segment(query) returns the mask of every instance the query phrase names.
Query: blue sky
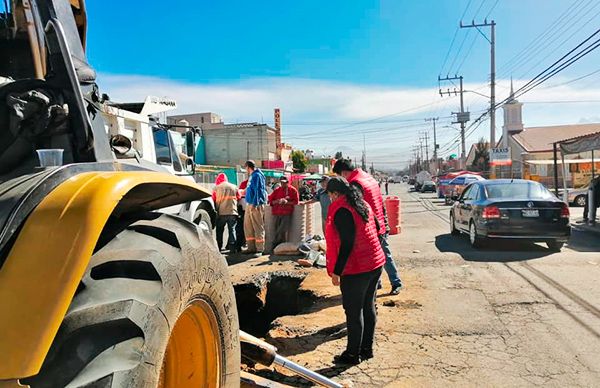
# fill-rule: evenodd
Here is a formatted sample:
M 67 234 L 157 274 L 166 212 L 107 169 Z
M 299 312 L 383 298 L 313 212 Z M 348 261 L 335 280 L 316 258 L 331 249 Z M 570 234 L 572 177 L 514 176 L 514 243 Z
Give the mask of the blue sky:
M 356 154 L 362 147 L 362 134 L 367 137 L 367 148 L 376 163 L 385 166 L 404 164 L 420 132 L 428 128 L 416 126 L 418 120 L 433 115 L 445 117 L 456 108 L 456 100 L 441 100 L 436 94 L 438 74 L 459 72 L 471 88 L 487 94 L 485 86 L 489 73 L 489 43 L 474 29 L 457 29 L 459 20 L 480 20 L 486 16 L 497 21 L 497 45 L 498 95 L 503 98 L 508 92 L 511 75 L 519 86 L 599 27 L 600 7 L 596 0 L 419 0 L 306 1 L 294 2 L 270 1 L 174 1 L 169 3 L 150 0 L 144 2 L 88 1 L 89 26 L 88 57 L 105 81 L 105 88 L 116 99 L 144 99 L 144 94 L 166 95 L 179 101 L 179 112 L 212 111 L 223 114 L 226 121 L 271 121 L 273 106 L 282 107 L 285 139 L 300 147 L 328 152 L 340 147 Z M 529 126 L 589 120 L 598 105 L 570 104 L 557 115 L 556 105 L 541 106 L 532 103 L 524 115 Z M 599 56 L 594 52 L 555 79 L 565 81 L 595 70 Z M 565 13 L 569 12 L 550 29 L 544 40 L 531 46 L 522 60 L 508 62 Z M 584 89 L 586 99 L 597 94 L 588 90 L 599 76 L 572 85 L 573 99 Z M 564 98 L 566 90 L 558 89 L 551 92 L 532 92 L 530 99 Z M 484 109 L 485 97 L 471 95 L 466 103 L 473 112 Z M 450 143 L 455 133 L 449 128 L 440 131 L 440 139 Z M 486 133 L 484 124 L 481 131 L 473 134 L 471 141 Z M 404 125 L 405 120 L 415 120 L 412 127 Z M 435 103 L 426 109 L 417 107 Z

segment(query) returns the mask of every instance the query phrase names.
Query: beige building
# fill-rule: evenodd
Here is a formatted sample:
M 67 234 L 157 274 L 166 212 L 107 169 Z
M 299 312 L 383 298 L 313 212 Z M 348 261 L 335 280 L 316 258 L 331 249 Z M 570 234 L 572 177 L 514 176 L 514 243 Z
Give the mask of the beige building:
M 200 127 L 204 141 L 205 156 L 206 164 L 224 166 L 242 166 L 246 160 L 252 159 L 260 166 L 262 161 L 275 160 L 277 156 L 276 135 L 276 130 L 268 125 L 254 122 L 250 123 L 225 124 L 221 116 L 211 112 L 200 113 L 171 116 L 167 117 L 167 123 L 172 125 L 177 124 L 182 124 Z
M 496 167 L 496 177 L 507 177 L 524 178 L 537 180 L 549 187 L 554 187 L 554 153 L 553 144 L 561 140 L 586 135 L 600 131 L 600 123 L 563 125 L 536 127 L 524 127 L 522 119 L 522 104 L 514 98 L 511 85 L 511 99 L 503 106 L 504 116 L 503 135 L 499 142 L 499 147 L 510 147 L 511 158 L 513 163 L 512 167 Z M 591 174 L 591 152 L 565 156 L 565 176 L 568 187 L 578 187 L 587 183 L 587 176 Z M 560 150 L 558 150 L 557 157 L 559 164 L 559 183 L 562 182 L 563 171 Z

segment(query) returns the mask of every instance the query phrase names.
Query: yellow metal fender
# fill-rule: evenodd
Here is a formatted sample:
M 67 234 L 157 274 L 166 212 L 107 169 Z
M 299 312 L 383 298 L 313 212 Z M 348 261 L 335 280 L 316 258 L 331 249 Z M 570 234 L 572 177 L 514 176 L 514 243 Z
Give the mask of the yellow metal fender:
M 97 241 L 109 217 L 116 208 L 153 209 L 203 198 L 210 194 L 192 182 L 169 174 L 156 172 L 135 171 L 131 172 L 92 172 L 79 174 L 64 182 L 47 195 L 28 217 L 0 271 L 0 381 L 28 377 L 38 373 L 69 306 L 73 296 L 88 264 Z

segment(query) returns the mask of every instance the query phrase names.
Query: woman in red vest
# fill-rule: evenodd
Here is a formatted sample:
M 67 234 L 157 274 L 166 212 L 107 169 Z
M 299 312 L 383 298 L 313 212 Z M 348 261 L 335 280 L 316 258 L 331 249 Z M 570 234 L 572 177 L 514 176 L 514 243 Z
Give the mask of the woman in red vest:
M 327 245 L 327 270 L 332 279 L 333 285 L 340 286 L 348 331 L 348 341 L 346 350 L 334 358 L 334 362 L 342 364 L 357 364 L 362 360 L 373 358 L 373 343 L 376 320 L 375 298 L 377 285 L 386 258 L 378 238 L 378 222 L 368 204 L 364 201 L 360 190 L 350 185 L 343 177 L 332 177 L 327 184 L 327 191 L 331 199 L 331 204 L 328 211 L 325 234 Z

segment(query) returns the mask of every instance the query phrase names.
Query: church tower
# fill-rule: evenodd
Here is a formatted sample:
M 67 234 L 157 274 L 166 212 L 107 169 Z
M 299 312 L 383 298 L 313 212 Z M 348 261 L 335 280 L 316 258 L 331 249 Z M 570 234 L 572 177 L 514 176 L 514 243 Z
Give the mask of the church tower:
M 509 99 L 503 106 L 504 119 L 503 128 L 503 142 L 502 146 L 506 147 L 509 143 L 508 140 L 509 136 L 516 134 L 520 132 L 524 129 L 522 118 L 522 103 L 515 99 L 512 78 L 511 81 L 511 91 Z

